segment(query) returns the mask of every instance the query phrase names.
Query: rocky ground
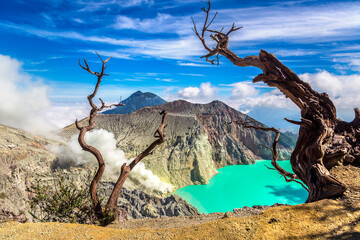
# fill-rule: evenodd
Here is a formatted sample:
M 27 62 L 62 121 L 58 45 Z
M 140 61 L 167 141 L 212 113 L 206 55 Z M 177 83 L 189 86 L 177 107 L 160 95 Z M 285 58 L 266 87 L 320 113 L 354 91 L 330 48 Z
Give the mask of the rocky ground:
M 360 172 L 358 167 L 350 166 L 338 166 L 331 170 L 336 177 L 348 185 L 348 189 L 343 197 L 333 200 L 322 200 L 317 202 L 292 206 L 281 206 L 273 207 L 264 211 L 260 208 L 248 208 L 229 213 L 202 214 L 197 216 L 131 220 L 118 224 L 111 225 L 105 228 L 91 225 L 48 223 L 26 223 L 22 224 L 14 221 L 0 223 L 0 239 L 360 239 Z
M 123 190 L 119 204 L 127 209 L 130 217 L 135 218 L 146 216 L 153 218 L 139 219 L 133 219 L 117 224 L 110 225 L 106 228 L 92 225 L 57 223 L 19 223 L 26 220 L 27 202 L 30 196 L 26 190 L 36 179 L 40 178 L 45 182 L 52 182 L 52 175 L 53 163 L 56 157 L 46 148 L 50 144 L 62 144 L 56 141 L 34 136 L 23 131 L 0 125 L 0 158 L 1 162 L 0 175 L 0 217 L 5 216 L 0 224 L 0 239 L 166 239 L 360 239 L 360 172 L 358 167 L 350 166 L 336 166 L 331 171 L 335 177 L 348 185 L 348 189 L 342 198 L 331 200 L 324 200 L 313 203 L 290 206 L 258 207 L 238 209 L 233 212 L 226 213 L 200 214 L 179 198 L 171 196 L 165 199 L 149 195 L 141 191 L 129 190 Z M 71 168 L 65 170 L 67 175 L 83 180 L 89 169 L 83 168 Z M 103 182 L 102 191 L 109 191 L 111 183 Z M 177 217 L 161 217 L 163 216 L 179 216 Z M 180 216 L 189 214 L 193 216 Z
M 189 204 L 184 200 L 180 197 L 176 195 L 171 195 L 167 197 L 163 198 L 155 196 L 152 196 L 144 192 L 136 190 L 129 191 L 131 190 L 122 189 L 120 194 L 118 206 L 127 210 L 129 220 L 130 219 L 153 218 L 165 217 L 182 216 L 190 216 L 199 214 L 198 210 Z M 110 190 L 108 192 L 105 196 L 110 196 Z
M 66 179 L 73 181 L 78 186 L 84 186 L 84 183 L 90 182 L 88 175 L 94 173 L 94 168 L 86 166 L 80 167 L 71 167 L 64 169 L 57 169 L 53 167 L 57 157 L 49 150 L 49 146 L 58 146 L 62 144 L 61 142 L 32 135 L 24 131 L 6 126 L 0 124 L 0 220 L 16 218 L 15 219 L 21 221 L 32 221 L 33 219 L 29 212 L 29 201 L 33 195 L 27 190 L 39 180 L 44 185 L 54 186 L 58 175 L 62 175 Z M 198 214 L 198 211 L 181 198 L 176 196 L 169 196 L 165 197 L 153 194 L 151 195 L 140 190 L 128 189 L 123 188 L 119 198 L 118 205 L 127 210 L 129 219 L 137 218 L 150 217 L 191 215 Z M 113 187 L 113 183 L 105 181 L 101 181 L 99 186 L 100 194 L 105 197 L 110 195 Z

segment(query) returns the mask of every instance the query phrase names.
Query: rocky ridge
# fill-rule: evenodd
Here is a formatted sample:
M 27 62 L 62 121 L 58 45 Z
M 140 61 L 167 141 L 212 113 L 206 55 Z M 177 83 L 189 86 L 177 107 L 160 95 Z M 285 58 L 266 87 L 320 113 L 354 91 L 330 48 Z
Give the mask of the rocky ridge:
M 252 119 L 246 115 L 241 113 L 219 101 L 214 101 L 208 104 L 193 104 L 182 100 L 178 100 L 158 106 L 146 107 L 129 114 L 115 115 L 98 115 L 96 119 L 96 128 L 101 128 L 114 133 L 117 140 L 117 146 L 125 151 L 128 158 L 134 157 L 144 149 L 154 140 L 153 135 L 160 122 L 159 110 L 168 110 L 167 125 L 167 141 L 158 148 L 154 153 L 143 160 L 147 168 L 151 169 L 155 175 L 159 176 L 163 180 L 170 183 L 177 188 L 193 184 L 205 184 L 217 173 L 216 169 L 227 165 L 246 164 L 253 164 L 256 159 L 271 159 L 273 153 L 265 146 L 271 146 L 273 139 L 272 133 L 251 129 L 245 129 L 240 126 L 228 123 L 235 120 Z M 297 140 L 282 133 L 279 144 L 280 159 L 288 159 Z M 68 139 L 79 131 L 72 125 L 62 130 L 59 135 Z

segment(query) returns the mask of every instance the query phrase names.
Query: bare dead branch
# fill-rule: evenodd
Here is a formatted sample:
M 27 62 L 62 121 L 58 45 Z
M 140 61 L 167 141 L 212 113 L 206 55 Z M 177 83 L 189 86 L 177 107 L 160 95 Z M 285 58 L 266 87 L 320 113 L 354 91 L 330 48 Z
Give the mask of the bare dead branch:
M 312 122 L 309 120 L 302 118 L 302 119 L 301 121 L 297 121 L 286 118 L 283 119 L 287 121 L 290 123 L 297 125 L 311 125 Z
M 106 107 L 102 99 L 100 99 L 101 105 L 100 109 L 93 103 L 93 99 L 96 95 L 102 79 L 102 77 L 107 75 L 106 73 L 105 75 L 106 63 L 111 59 L 109 58 L 104 61 L 98 53 L 96 53 L 100 59 L 102 63 L 102 68 L 100 73 L 92 71 L 84 57 L 83 61 L 86 67 L 83 66 L 79 59 L 79 66 L 91 74 L 98 76 L 97 77 L 97 82 L 94 89 L 93 93 L 87 96 L 88 101 L 91 107 L 91 110 L 89 116 L 88 125 L 81 127 L 76 119 L 75 124 L 80 131 L 78 138 L 78 141 L 83 150 L 89 152 L 94 155 L 97 160 L 98 164 L 98 169 L 90 185 L 90 194 L 91 198 L 94 208 L 96 216 L 100 219 L 103 217 L 103 210 L 100 204 L 99 199 L 97 195 L 97 186 L 104 172 L 105 168 L 105 163 L 101 153 L 100 153 L 98 149 L 94 147 L 89 145 L 85 142 L 84 137 L 87 132 L 91 130 L 95 127 L 95 120 L 97 113 Z M 122 105 L 120 102 L 118 105 Z
M 108 75 L 104 73 L 104 72 L 106 68 L 105 64 L 106 66 L 106 64 L 112 57 L 107 58 L 109 59 L 103 60 L 100 55 L 96 52 L 95 52 L 98 56 L 100 59 L 102 63 L 102 69 L 100 75 L 104 76 L 104 75 L 108 76 Z
M 237 31 L 243 27 L 236 27 L 234 23 L 230 29 L 229 29 L 227 33 L 223 33 L 223 28 L 219 31 L 209 29 L 214 20 L 217 15 L 216 12 L 213 18 L 208 22 L 210 14 L 211 5 L 210 1 L 206 1 L 207 7 L 203 7 L 202 9 L 205 13 L 205 17 L 203 26 L 201 30 L 201 35 L 197 28 L 195 20 L 192 17 L 193 26 L 193 30 L 196 35 L 199 39 L 204 47 L 209 53 L 201 57 L 207 59 L 205 60 L 209 62 L 214 65 L 216 60 L 219 65 L 219 60 L 217 56 L 216 59 L 210 59 L 210 58 L 219 54 L 224 56 L 230 60 L 231 62 L 237 66 L 245 67 L 246 66 L 254 66 L 263 69 L 264 67 L 261 62 L 257 56 L 248 56 L 244 58 L 241 58 L 228 49 L 228 38 L 231 33 Z M 206 42 L 205 35 L 206 32 L 211 32 L 210 38 L 216 42 L 216 47 L 212 48 L 209 47 Z
M 77 119 L 76 118 L 75 124 L 76 128 L 81 131 L 82 129 L 82 128 L 79 124 Z
M 290 123 L 297 125 L 301 125 L 304 123 L 300 121 L 297 121 L 286 118 L 283 119 L 287 121 Z
M 165 141 L 166 133 L 166 131 L 164 131 L 165 127 L 166 127 L 165 122 L 167 114 L 167 111 L 164 110 L 159 114 L 163 116 L 162 117 L 161 124 L 160 125 L 154 134 L 154 135 L 157 139 L 152 143 L 141 153 L 128 165 L 127 166 L 125 162 L 121 168 L 121 173 L 116 183 L 108 201 L 106 207 L 108 209 L 117 209 L 117 201 L 122 187 L 130 172 L 136 165 L 139 162 L 144 158 L 150 154 L 151 154 L 155 147 L 161 144 Z
M 270 170 L 277 170 L 274 168 L 270 167 L 266 165 L 264 166 Z
M 92 108 L 89 115 L 89 120 L 87 125 L 81 128 L 80 129 L 76 120 L 77 127 L 80 131 L 78 141 L 83 150 L 89 152 L 96 157 L 98 164 L 98 169 L 90 185 L 90 194 L 95 211 L 95 213 L 99 219 L 103 217 L 103 212 L 97 194 L 97 186 L 102 176 L 105 169 L 105 163 L 101 154 L 98 149 L 94 147 L 89 145 L 85 142 L 84 137 L 87 132 L 91 130 L 95 127 L 95 118 L 99 110 L 92 100 L 94 96 L 95 96 L 101 81 L 103 75 L 95 74 L 97 76 L 98 80 L 93 93 L 87 97 L 90 105 Z M 85 59 L 84 60 L 87 67 L 84 69 L 91 73 L 91 71 Z M 101 101 L 103 104 L 102 100 Z
M 120 102 L 116 104 L 106 105 L 100 97 L 101 106 L 97 107 L 93 102 L 93 99 L 96 95 L 102 79 L 102 77 L 108 75 L 105 74 L 106 64 L 111 58 L 103 60 L 97 52 L 96 53 L 102 63 L 102 67 L 100 73 L 91 71 L 85 59 L 84 60 L 85 67 L 81 65 L 79 60 L 79 64 L 83 69 L 92 74 L 97 76 L 97 81 L 93 93 L 87 97 L 89 103 L 91 107 L 91 112 L 90 110 L 88 125 L 81 127 L 76 119 L 75 124 L 80 131 L 78 138 L 79 143 L 83 150 L 89 152 L 96 157 L 98 164 L 98 169 L 90 185 L 90 194 L 96 215 L 98 219 L 104 219 L 104 214 L 106 213 L 102 207 L 97 194 L 97 186 L 105 170 L 105 163 L 101 153 L 94 147 L 87 144 L 84 139 L 86 132 L 92 130 L 95 126 L 95 120 L 97 113 L 106 108 L 109 108 L 115 106 L 121 106 L 125 105 L 121 101 L 121 96 L 120 98 Z M 157 139 L 146 149 L 133 160 L 129 165 L 123 164 L 121 168 L 121 173 L 114 187 L 108 202 L 105 207 L 106 211 L 113 213 L 113 219 L 107 219 L 105 225 L 116 219 L 120 221 L 127 218 L 126 210 L 117 208 L 117 203 L 120 191 L 128 175 L 135 165 L 142 159 L 151 153 L 152 153 L 155 147 L 161 144 L 165 141 L 166 131 L 163 130 L 166 128 L 165 121 L 167 114 L 166 110 L 160 113 L 162 116 L 162 120 L 160 125 L 154 135 Z
M 217 54 L 224 56 L 236 66 L 241 67 L 253 66 L 261 69 L 263 72 L 254 78 L 252 82 L 257 82 L 261 81 L 271 87 L 276 87 L 288 98 L 298 106 L 301 112 L 301 122 L 289 120 L 290 122 L 299 125 L 300 123 L 299 137 L 294 150 L 291 156 L 291 162 L 292 168 L 296 175 L 309 188 L 309 195 L 306 202 L 313 202 L 321 199 L 341 196 L 346 191 L 347 185 L 333 178 L 328 170 L 336 164 L 336 163 L 345 159 L 330 154 L 334 152 L 347 152 L 348 159 L 352 159 L 359 163 L 360 159 L 360 139 L 356 137 L 360 131 L 360 111 L 355 111 L 355 119 L 349 123 L 337 118 L 336 113 L 336 107 L 327 94 L 318 92 L 311 88 L 310 84 L 302 80 L 290 69 L 277 59 L 274 55 L 263 50 L 256 56 L 246 56 L 243 58 L 237 55 L 228 48 L 229 36 L 231 33 L 240 29 L 233 24 L 229 31 L 223 34 L 223 29 L 220 31 L 212 30 L 207 28 L 202 30 L 210 33 L 210 39 L 217 45 L 213 48 L 209 48 L 204 36 L 197 34 L 208 53 L 202 57 L 212 64 L 215 64 Z M 210 2 L 207 2 L 208 7 L 204 10 L 206 22 L 210 14 Z M 196 27 L 195 20 L 193 20 L 194 28 Z
M 251 119 L 247 121 L 242 120 L 238 120 L 232 122 L 240 125 L 245 128 L 250 128 L 258 130 L 266 131 L 270 131 L 275 133 L 275 136 L 273 142 L 272 149 L 269 149 L 272 151 L 273 157 L 271 163 L 271 164 L 278 173 L 282 176 L 283 176 L 286 182 L 290 182 L 293 181 L 299 183 L 302 187 L 308 191 L 308 189 L 302 182 L 297 180 L 298 179 L 299 179 L 296 174 L 291 173 L 287 171 L 278 165 L 277 161 L 278 159 L 278 154 L 277 147 L 280 135 L 280 131 L 277 129 L 272 127 L 272 128 L 260 126 L 255 120 Z M 230 124 L 232 123 L 231 121 Z
M 240 26 L 241 27 L 235 27 L 235 23 L 234 22 L 231 28 L 228 32 L 227 34 L 226 32 L 226 36 L 227 36 L 231 33 L 236 31 L 244 27 Z
M 122 103 L 121 104 L 121 99 L 120 97 L 120 102 L 115 104 L 107 105 L 105 105 L 105 104 L 101 98 L 99 98 L 100 101 L 102 105 L 101 106 L 98 110 L 99 112 L 106 108 L 110 108 L 116 106 L 123 106 L 126 104 Z
M 199 39 L 204 47 L 209 53 L 209 54 L 203 56 L 201 56 L 206 58 L 206 62 L 207 61 L 211 63 L 214 64 L 214 60 L 208 59 L 213 56 L 217 53 L 216 49 L 211 49 L 211 48 L 207 46 L 205 39 L 205 34 L 208 29 L 216 17 L 217 15 L 217 11 L 212 18 L 208 24 L 209 16 L 209 14 L 211 6 L 210 1 L 207 1 L 207 7 L 208 8 L 204 7 L 202 9 L 206 14 L 206 15 L 203 26 L 201 32 L 201 36 L 199 33 L 197 29 L 196 23 L 194 19 L 192 18 L 191 17 L 193 24 L 193 30 L 196 35 Z
M 98 73 L 91 71 L 91 68 L 90 70 L 89 66 L 86 61 L 84 57 L 83 60 L 86 66 L 85 68 L 81 63 L 79 59 L 79 66 L 90 73 L 94 75 L 98 75 Z

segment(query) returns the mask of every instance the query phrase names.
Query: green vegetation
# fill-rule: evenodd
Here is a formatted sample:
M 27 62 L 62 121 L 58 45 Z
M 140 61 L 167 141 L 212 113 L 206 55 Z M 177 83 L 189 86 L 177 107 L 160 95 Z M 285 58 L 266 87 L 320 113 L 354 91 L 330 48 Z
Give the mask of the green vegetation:
M 67 180 L 62 176 L 58 175 L 54 180 L 54 185 L 46 184 L 41 184 L 39 179 L 29 190 L 33 195 L 33 196 L 29 203 L 30 205 L 30 209 L 29 213 L 33 216 L 35 220 L 42 222 L 56 222 L 79 223 L 95 223 L 93 214 L 92 205 L 87 186 L 79 186 L 75 184 L 73 180 Z
M 8 197 L 7 196 L 6 194 L 2 192 L 1 194 L 0 192 L 0 199 L 4 199 Z

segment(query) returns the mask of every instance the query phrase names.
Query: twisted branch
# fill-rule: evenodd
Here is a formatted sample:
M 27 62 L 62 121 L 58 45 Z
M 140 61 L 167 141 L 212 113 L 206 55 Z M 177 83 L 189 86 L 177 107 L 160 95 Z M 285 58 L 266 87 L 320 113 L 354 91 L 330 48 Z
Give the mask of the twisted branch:
M 89 66 L 85 59 L 83 59 L 84 63 L 86 67 L 83 66 L 79 59 L 79 66 L 91 74 L 98 76 L 97 77 L 97 82 L 95 87 L 93 93 L 87 96 L 88 101 L 92 109 L 91 110 L 89 116 L 88 124 L 81 127 L 77 119 L 75 122 L 76 127 L 80 132 L 78 137 L 78 141 L 83 150 L 89 152 L 94 155 L 97 160 L 98 164 L 98 169 L 90 185 L 90 194 L 92 202 L 94 207 L 95 213 L 99 219 L 103 217 L 102 209 L 97 194 L 97 186 L 104 172 L 105 168 L 105 163 L 101 153 L 98 149 L 94 147 L 87 144 L 84 139 L 85 133 L 95 128 L 95 118 L 98 112 L 106 108 L 114 106 L 123 106 L 123 103 L 115 104 L 108 106 L 107 107 L 101 99 L 100 100 L 102 104 L 100 108 L 93 103 L 93 99 L 96 95 L 103 76 L 108 76 L 104 72 L 106 68 L 106 64 L 111 58 L 111 57 L 103 61 L 98 53 L 96 53 L 100 59 L 102 63 L 102 68 L 100 73 L 92 71 Z
M 80 133 L 78 139 L 79 143 L 83 150 L 89 152 L 96 157 L 98 164 L 98 169 L 90 185 L 90 193 L 96 215 L 99 220 L 105 219 L 103 223 L 105 225 L 116 219 L 120 221 L 127 218 L 126 210 L 117 208 L 117 203 L 121 189 L 130 172 L 135 166 L 140 161 L 154 150 L 156 146 L 160 145 L 165 141 L 166 133 L 164 130 L 166 127 L 165 122 L 167 114 L 165 110 L 159 113 L 162 115 L 162 120 L 160 125 L 153 137 L 157 138 L 152 144 L 141 153 L 128 165 L 124 163 L 121 168 L 121 172 L 105 207 L 106 211 L 102 208 L 97 195 L 97 186 L 105 170 L 105 162 L 100 152 L 94 147 L 87 144 L 84 139 L 85 133 L 91 130 L 95 127 L 95 118 L 98 112 L 102 111 L 103 109 L 115 106 L 123 106 L 123 104 L 120 97 L 120 104 L 105 105 L 104 101 L 99 97 L 102 106 L 98 107 L 93 103 L 93 99 L 96 95 L 103 76 L 108 76 L 105 74 L 106 64 L 111 58 L 103 60 L 100 55 L 96 52 L 102 63 L 102 68 L 100 72 L 95 72 L 91 70 L 85 59 L 84 60 L 84 67 L 79 60 L 79 66 L 91 74 L 97 76 L 97 82 L 93 93 L 87 97 L 90 105 L 92 107 L 89 118 L 88 125 L 80 126 L 79 122 L 76 119 L 75 124 L 76 128 L 80 130 Z M 107 211 L 113 213 L 112 218 L 104 218 Z
M 115 185 L 113 190 L 107 203 L 106 208 L 111 210 L 112 209 L 118 210 L 117 205 L 117 201 L 122 187 L 130 172 L 136 165 L 139 162 L 144 158 L 150 154 L 155 148 L 157 146 L 165 142 L 166 134 L 166 130 L 164 130 L 166 127 L 165 122 L 167 114 L 167 111 L 164 110 L 159 114 L 163 116 L 162 117 L 161 123 L 158 129 L 154 132 L 154 137 L 157 138 L 154 142 L 150 144 L 148 148 L 147 148 L 142 152 L 128 165 L 124 163 L 121 168 L 121 172 L 119 177 Z
M 308 189 L 302 182 L 297 179 L 299 179 L 297 175 L 293 173 L 291 173 L 287 171 L 278 165 L 277 161 L 279 156 L 278 154 L 277 147 L 280 135 L 280 133 L 279 129 L 260 126 L 257 122 L 252 119 L 248 121 L 238 120 L 231 122 L 228 124 L 234 123 L 240 125 L 245 128 L 250 128 L 258 130 L 267 131 L 265 132 L 271 131 L 275 133 L 275 136 L 273 142 L 272 149 L 268 147 L 267 148 L 271 150 L 273 155 L 272 159 L 271 164 L 274 168 L 269 168 L 268 166 L 268 169 L 275 170 L 282 176 L 283 176 L 286 182 L 291 182 L 293 181 L 299 184 L 305 189 L 308 191 Z

